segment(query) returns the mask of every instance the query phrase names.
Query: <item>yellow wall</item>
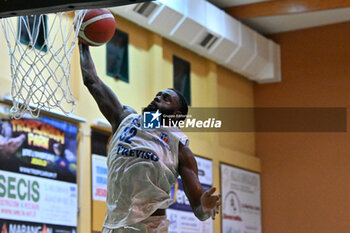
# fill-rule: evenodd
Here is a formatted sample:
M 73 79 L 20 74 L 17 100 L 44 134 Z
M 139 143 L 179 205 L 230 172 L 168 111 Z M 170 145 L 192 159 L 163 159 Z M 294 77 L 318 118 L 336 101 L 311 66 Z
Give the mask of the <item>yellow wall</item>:
M 106 50 L 105 46 L 90 49 L 100 78 L 116 93 L 122 103 L 129 105 L 140 112 L 141 108 L 147 105 L 158 91 L 172 86 L 173 80 L 173 70 L 172 59 L 173 55 L 183 58 L 191 63 L 191 75 L 192 107 L 254 107 L 253 83 L 246 79 L 200 56 L 126 20 L 121 18 L 117 18 L 117 27 L 129 34 L 129 66 L 130 84 L 119 81 L 105 75 L 105 66 Z M 99 111 L 96 104 L 81 81 L 80 68 L 77 49 L 73 55 L 72 68 L 71 87 L 77 102 L 74 114 L 86 119 L 87 123 L 81 124 L 79 155 L 79 174 L 78 178 L 80 195 L 79 233 L 91 232 L 91 213 L 92 206 L 91 197 L 91 177 L 90 128 L 94 120 L 103 117 Z M 219 161 L 256 171 L 260 171 L 260 161 L 255 155 L 255 133 L 188 133 L 191 148 L 194 154 L 211 159 L 213 163 L 213 182 L 220 192 L 219 169 Z M 0 63 L 1 72 L 0 77 L 1 86 L 0 94 L 3 95 L 10 90 L 8 77 L 10 73 L 4 70 L 8 66 L 7 61 Z M 220 215 L 214 222 L 215 232 L 220 232 Z M 5 43 L 0 43 L 1 54 L 8 52 L 3 47 Z
M 257 133 L 256 151 L 262 161 L 261 165 L 263 170 L 262 177 L 263 232 L 274 233 L 291 233 L 308 232 L 327 233 L 331 232 L 344 233 L 349 232 L 350 226 L 350 213 L 346 211 L 349 207 L 350 186 L 348 181 L 350 177 L 350 140 L 349 125 L 347 122 L 347 132 L 271 132 Z M 329 108 L 334 107 L 347 108 L 346 122 L 350 121 L 349 109 L 350 105 L 350 81 L 349 77 L 350 69 L 350 46 L 348 38 L 350 37 L 350 22 L 349 22 L 275 34 L 270 37 L 281 45 L 282 72 L 283 82 L 266 85 L 257 85 L 255 89 L 256 107 L 296 107 L 303 108 L 324 107 Z
M 7 43 L 3 34 L 2 28 L 1 27 L 0 40 L 0 52 L 1 56 L 0 69 L 0 96 L 2 96 L 9 95 L 11 91 L 11 86 L 10 67 L 10 57 L 8 54 L 8 50 Z

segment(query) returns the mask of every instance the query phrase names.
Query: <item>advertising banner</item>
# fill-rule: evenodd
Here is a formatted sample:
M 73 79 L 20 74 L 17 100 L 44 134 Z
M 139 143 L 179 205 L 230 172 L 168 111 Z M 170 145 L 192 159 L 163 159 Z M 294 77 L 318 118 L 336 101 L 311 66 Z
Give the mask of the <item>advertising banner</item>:
M 78 196 L 76 180 L 77 158 L 76 154 L 77 148 L 77 136 L 78 128 L 76 124 L 46 116 L 35 119 L 31 118 L 11 119 L 9 113 L 9 106 L 0 103 L 0 220 L 1 233 L 35 232 L 42 233 L 53 232 L 62 233 L 75 232 L 77 224 L 77 202 Z
M 172 190 L 172 196 L 174 199 L 174 203 L 167 210 L 167 217 L 170 221 L 169 229 L 169 233 L 213 233 L 213 223 L 211 218 L 205 221 L 201 221 L 196 218 L 193 213 L 189 202 L 185 194 L 182 183 L 181 178 L 179 178 L 175 186 Z M 195 157 L 198 167 L 198 172 L 199 180 L 201 184 L 205 190 L 209 189 L 212 185 L 212 161 L 210 160 L 198 157 Z
M 19 173 L 75 183 L 76 181 L 76 171 L 77 129 L 77 125 L 48 117 L 44 117 L 37 119 L 12 119 L 0 117 L 0 170 L 4 170 Z
M 261 202 L 260 195 L 261 191 L 260 182 L 260 176 L 259 174 L 224 164 L 220 164 L 222 200 L 222 232 L 227 233 L 262 233 L 261 220 Z
M 92 152 L 91 161 L 91 166 L 92 196 L 92 232 L 101 232 L 103 224 L 105 219 L 107 208 L 106 204 L 107 190 L 107 178 L 108 174 L 107 163 L 107 145 L 110 133 L 100 131 L 92 128 L 91 131 L 91 154 Z
M 106 163 L 107 163 L 107 157 L 99 155 L 93 154 L 92 157 L 92 196 L 93 200 L 106 202 L 107 190 L 107 179 L 108 171 Z
M 76 228 L 72 227 L 68 227 L 55 225 L 40 223 L 35 223 L 19 221 L 4 220 L 0 220 L 0 232 L 3 233 L 76 233 Z
M 4 171 L 0 171 L 0 219 L 15 220 L 44 223 L 49 224 L 71 226 L 73 227 L 77 226 L 77 185 L 73 183 L 52 180 L 44 178 L 27 175 Z

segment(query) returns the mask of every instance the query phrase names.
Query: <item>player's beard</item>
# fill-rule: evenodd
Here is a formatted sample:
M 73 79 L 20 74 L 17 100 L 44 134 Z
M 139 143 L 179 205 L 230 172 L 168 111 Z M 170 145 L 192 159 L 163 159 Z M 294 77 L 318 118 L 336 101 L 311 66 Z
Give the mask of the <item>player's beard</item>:
M 154 112 L 160 109 L 152 102 L 148 105 L 148 106 L 143 109 L 143 112 Z

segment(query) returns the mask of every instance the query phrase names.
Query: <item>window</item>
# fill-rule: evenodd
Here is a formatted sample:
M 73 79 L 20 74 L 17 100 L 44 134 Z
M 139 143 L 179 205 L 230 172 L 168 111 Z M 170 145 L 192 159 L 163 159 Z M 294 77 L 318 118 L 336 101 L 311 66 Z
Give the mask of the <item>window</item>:
M 112 77 L 117 78 L 126 82 L 129 82 L 129 78 L 128 45 L 128 34 L 124 32 L 117 29 L 113 37 L 107 44 L 107 75 Z
M 29 46 L 33 46 L 34 45 L 35 48 L 44 52 L 47 52 L 47 46 L 45 43 L 45 39 L 47 36 L 47 16 L 45 15 L 32 15 L 30 16 L 20 16 L 19 19 L 18 28 L 20 37 L 20 41 L 21 43 Z M 30 45 L 31 40 L 33 44 L 31 44 Z
M 176 56 L 173 56 L 173 62 L 174 88 L 175 89 L 181 92 L 184 96 L 189 106 L 190 104 L 191 106 L 191 92 L 190 71 L 190 63 Z

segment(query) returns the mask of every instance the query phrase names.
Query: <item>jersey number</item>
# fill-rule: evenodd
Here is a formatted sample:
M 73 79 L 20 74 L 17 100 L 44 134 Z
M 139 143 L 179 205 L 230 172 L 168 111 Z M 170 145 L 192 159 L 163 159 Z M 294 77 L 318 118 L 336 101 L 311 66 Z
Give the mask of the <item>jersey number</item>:
M 131 144 L 131 143 L 130 139 L 134 137 L 137 133 L 137 129 L 135 127 L 129 128 L 131 127 L 126 127 L 124 130 L 123 134 L 120 137 L 120 141 L 124 141 L 125 142 Z

